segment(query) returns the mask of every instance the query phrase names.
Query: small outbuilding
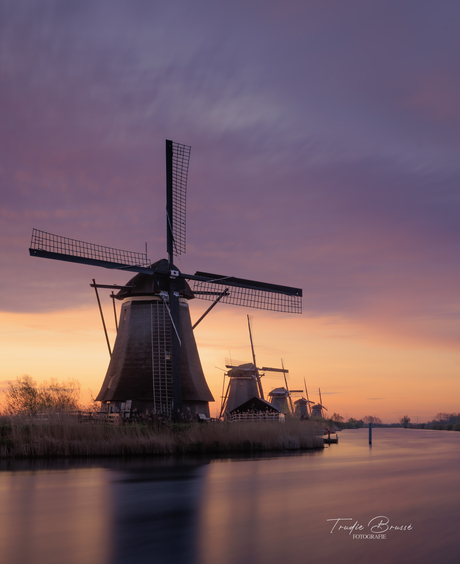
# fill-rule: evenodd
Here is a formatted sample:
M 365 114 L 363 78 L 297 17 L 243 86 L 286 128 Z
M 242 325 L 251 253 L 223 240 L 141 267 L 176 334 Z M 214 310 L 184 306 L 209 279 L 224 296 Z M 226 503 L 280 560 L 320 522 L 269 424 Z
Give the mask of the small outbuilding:
M 255 396 L 233 409 L 229 413 L 231 422 L 240 421 L 250 422 L 261 421 L 279 421 L 284 419 L 284 416 L 279 409 L 261 398 Z

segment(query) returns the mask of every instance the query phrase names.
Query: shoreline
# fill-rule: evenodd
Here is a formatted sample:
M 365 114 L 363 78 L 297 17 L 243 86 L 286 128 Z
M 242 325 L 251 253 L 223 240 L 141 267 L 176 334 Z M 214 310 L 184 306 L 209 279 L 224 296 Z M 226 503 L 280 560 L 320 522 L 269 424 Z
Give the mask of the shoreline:
M 142 424 L 116 425 L 81 423 L 70 417 L 52 419 L 44 422 L 33 421 L 18 417 L 4 418 L 0 428 L 0 459 L 69 458 L 127 457 L 136 456 L 199 454 L 228 454 L 295 451 L 324 449 L 323 438 L 318 436 L 323 429 L 313 422 L 288 419 L 283 423 L 226 423 L 222 422 L 210 423 L 184 423 L 150 426 Z

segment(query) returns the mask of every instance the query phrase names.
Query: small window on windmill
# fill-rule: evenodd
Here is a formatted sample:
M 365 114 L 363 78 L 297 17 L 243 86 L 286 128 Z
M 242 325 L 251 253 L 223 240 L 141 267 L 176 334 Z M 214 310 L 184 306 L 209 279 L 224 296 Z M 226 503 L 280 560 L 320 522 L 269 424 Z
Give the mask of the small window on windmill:
M 108 389 L 110 389 L 111 386 L 114 378 L 114 376 L 113 374 L 110 378 L 108 385 Z
M 125 306 L 123 316 L 123 320 L 126 320 L 127 313 L 127 309 Z

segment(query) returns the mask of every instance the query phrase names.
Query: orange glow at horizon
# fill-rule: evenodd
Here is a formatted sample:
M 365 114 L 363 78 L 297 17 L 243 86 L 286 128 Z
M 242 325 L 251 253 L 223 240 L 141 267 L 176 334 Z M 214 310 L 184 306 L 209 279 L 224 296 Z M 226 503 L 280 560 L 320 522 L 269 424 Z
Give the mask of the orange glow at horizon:
M 205 375 L 215 400 L 210 406 L 212 416 L 218 416 L 226 357 L 247 363 L 252 361 L 246 314 L 251 315 L 257 366 L 281 367 L 281 358 L 289 372 L 288 386 L 292 389 L 303 389 L 305 377 L 311 401 L 319 401 L 319 387 L 328 416 L 337 413 L 346 418 L 361 418 L 366 415 L 376 415 L 386 422 L 396 422 L 407 413 L 413 422 L 430 420 L 439 412 L 458 412 L 458 382 L 459 354 L 449 342 L 428 343 L 423 335 L 393 336 L 379 327 L 369 327 L 358 321 L 339 318 L 311 318 L 306 314 L 299 316 L 224 306 L 217 306 L 197 327 L 194 331 Z M 27 374 L 39 382 L 51 378 L 62 380 L 73 377 L 81 383 L 81 403 L 86 403 L 98 393 L 107 369 L 109 357 L 97 308 L 91 307 L 48 313 L 26 314 L 2 314 L 2 333 L 4 348 L 2 387 L 22 374 Z M 265 396 L 271 389 L 284 385 L 284 380 L 267 375 L 262 380 Z M 197 319 L 208 305 L 196 299 L 191 305 L 192 322 Z M 115 339 L 113 316 L 108 309 L 105 313 L 112 347 Z M 439 389 L 436 382 L 442 376 L 443 388 Z

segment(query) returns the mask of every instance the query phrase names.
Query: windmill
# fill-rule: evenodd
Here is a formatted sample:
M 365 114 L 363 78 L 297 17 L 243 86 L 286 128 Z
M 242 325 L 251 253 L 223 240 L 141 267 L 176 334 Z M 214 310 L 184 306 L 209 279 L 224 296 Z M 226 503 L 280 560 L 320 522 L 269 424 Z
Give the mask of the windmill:
M 191 147 L 166 140 L 166 234 L 168 259 L 162 259 L 152 264 L 146 254 L 121 250 L 72 239 L 33 229 L 29 253 L 33 256 L 137 273 L 125 286 L 96 284 L 93 280 L 93 287 L 119 290 L 115 298 L 123 300 L 120 315 L 120 321 L 111 359 L 101 390 L 96 398 L 107 411 L 136 410 L 140 413 L 163 413 L 173 417 L 202 413 L 209 414 L 208 401 L 214 401 L 204 377 L 193 333 L 193 329 L 218 302 L 288 313 L 301 313 L 302 289 L 197 271 L 193 274 L 184 274 L 174 265 L 173 258 L 186 252 L 186 191 Z M 187 301 L 195 297 L 214 302 L 192 328 Z
M 276 373 L 283 372 L 289 372 L 283 369 L 267 367 L 257 368 L 255 352 L 252 335 L 251 321 L 251 317 L 247 315 L 249 334 L 253 363 L 245 363 L 226 359 L 225 367 L 229 369 L 227 375 L 229 379 L 225 395 L 223 398 L 220 415 L 221 418 L 225 415 L 254 397 L 265 401 L 261 380 L 267 371 Z
M 321 392 L 319 388 L 319 393 L 320 401 L 319 403 L 312 406 L 311 410 L 311 414 L 312 416 L 323 417 L 323 409 L 327 411 L 327 408 L 322 405 L 322 403 Z
M 284 369 L 284 365 L 283 360 L 281 360 L 282 368 L 280 371 L 283 372 L 286 387 L 282 387 L 273 389 L 269 394 L 270 398 L 271 398 L 270 403 L 279 409 L 286 414 L 294 414 L 294 409 L 292 401 L 291 394 L 302 393 L 302 390 L 289 390 L 286 375 L 288 372 L 288 370 Z
M 233 364 L 226 364 L 226 368 L 230 368 L 225 375 L 228 377 L 228 383 L 225 395 L 222 399 L 220 418 L 226 417 L 232 410 L 253 398 L 262 399 L 260 394 L 258 382 L 258 369 L 251 363 L 237 363 Z
M 311 414 L 309 411 L 309 404 L 314 404 L 314 402 L 309 400 L 308 392 L 305 377 L 304 380 L 304 384 L 306 399 L 303 397 L 294 402 L 295 406 L 295 413 L 302 419 L 308 419 Z

